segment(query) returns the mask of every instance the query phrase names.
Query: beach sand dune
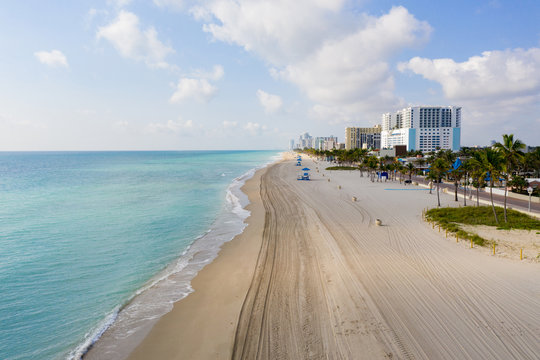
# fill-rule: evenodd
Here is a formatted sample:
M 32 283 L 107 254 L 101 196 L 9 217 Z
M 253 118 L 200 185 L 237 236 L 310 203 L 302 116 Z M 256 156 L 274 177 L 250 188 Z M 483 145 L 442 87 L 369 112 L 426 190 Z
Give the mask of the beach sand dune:
M 359 172 L 330 172 L 304 158 L 303 163 L 311 168 L 319 167 L 320 173 L 312 174 L 313 181 L 297 181 L 295 163 L 285 160 L 260 173 L 260 197 L 253 203 L 254 215 L 247 221 L 254 222 L 238 240 L 225 247 L 224 253 L 194 280 L 195 292 L 175 305 L 175 309 L 161 320 L 130 358 L 193 359 L 396 359 L 540 359 L 540 270 L 537 264 L 498 258 L 457 245 L 422 220 L 422 209 L 436 205 L 436 195 L 394 182 L 378 183 L 359 176 Z M 242 262 L 242 271 L 236 271 L 234 280 L 228 280 L 227 274 L 235 260 Z M 451 196 L 442 196 L 443 206 L 455 206 Z M 376 219 L 382 219 L 382 226 L 375 225 Z M 213 289 L 216 284 L 221 284 L 217 293 Z

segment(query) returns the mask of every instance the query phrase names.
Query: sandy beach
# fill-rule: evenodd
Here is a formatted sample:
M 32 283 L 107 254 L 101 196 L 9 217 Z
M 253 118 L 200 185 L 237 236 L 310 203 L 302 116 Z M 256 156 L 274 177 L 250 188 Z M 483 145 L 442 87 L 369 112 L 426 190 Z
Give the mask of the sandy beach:
M 494 256 L 462 246 L 451 239 L 447 239 L 422 220 L 422 209 L 436 205 L 436 195 L 424 189 L 395 182 L 373 183 L 356 172 L 322 171 L 327 166 L 305 158 L 303 165 L 312 169 L 312 181 L 296 181 L 297 168 L 290 158 L 258 172 L 243 188 L 250 198 L 248 226 L 242 234 L 224 246 L 216 260 L 202 270 L 193 281 L 194 292 L 176 304 L 171 312 L 160 319 L 128 359 L 480 359 L 537 359 L 540 352 L 540 271 L 539 264 Z M 452 196 L 441 195 L 442 206 L 455 206 Z M 376 226 L 376 219 L 382 219 L 383 226 Z

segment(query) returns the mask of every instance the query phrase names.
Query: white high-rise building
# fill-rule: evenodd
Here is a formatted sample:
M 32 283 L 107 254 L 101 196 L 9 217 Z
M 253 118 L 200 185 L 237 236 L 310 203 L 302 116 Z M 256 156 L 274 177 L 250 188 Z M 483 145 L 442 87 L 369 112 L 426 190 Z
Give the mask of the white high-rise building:
M 332 135 L 328 137 L 317 137 L 313 138 L 313 148 L 317 150 L 325 150 L 325 142 L 330 141 L 334 141 L 334 143 L 337 143 L 337 137 L 335 137 Z
M 301 149 L 312 148 L 313 144 L 312 143 L 312 138 L 309 134 L 308 132 L 307 132 L 299 136 L 298 148 Z
M 382 115 L 382 123 L 381 130 L 383 131 L 387 131 L 393 129 L 395 126 L 395 115 L 393 118 L 391 113 L 386 113 Z
M 386 149 L 391 148 L 395 145 L 406 145 L 408 151 L 415 150 L 420 150 L 424 152 L 435 151 L 438 149 L 450 149 L 457 152 L 460 148 L 461 128 L 461 107 L 451 106 L 417 106 L 402 109 L 393 114 L 387 113 L 382 115 L 381 147 Z

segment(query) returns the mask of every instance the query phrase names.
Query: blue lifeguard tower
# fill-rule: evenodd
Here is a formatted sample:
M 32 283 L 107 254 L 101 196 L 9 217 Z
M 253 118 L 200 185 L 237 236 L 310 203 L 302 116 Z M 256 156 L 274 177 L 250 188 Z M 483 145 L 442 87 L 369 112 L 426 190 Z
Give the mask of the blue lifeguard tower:
M 306 167 L 307 168 L 303 168 L 300 174 L 298 175 L 297 180 L 310 180 L 310 175 L 309 173 L 310 169 Z
M 382 172 L 377 172 L 378 175 L 380 179 L 385 178 L 385 180 L 388 180 L 389 176 L 388 172 L 384 171 Z

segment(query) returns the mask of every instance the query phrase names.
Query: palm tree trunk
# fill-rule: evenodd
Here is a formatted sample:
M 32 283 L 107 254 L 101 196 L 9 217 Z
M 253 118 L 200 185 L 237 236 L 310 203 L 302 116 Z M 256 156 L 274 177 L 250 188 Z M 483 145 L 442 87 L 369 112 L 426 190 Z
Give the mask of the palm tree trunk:
M 479 185 L 476 189 L 476 193 L 477 207 L 479 207 Z
M 455 200 L 457 203 L 458 199 L 458 182 L 456 181 L 454 182 L 455 188 Z
M 504 218 L 506 224 L 507 222 L 507 180 L 505 183 L 504 204 Z
M 493 195 L 492 190 L 493 186 L 493 182 L 492 181 L 490 188 L 490 196 L 491 200 L 492 208 L 497 225 L 499 223 L 495 209 L 493 199 Z
M 437 182 L 437 195 L 438 203 L 438 207 L 440 207 L 440 200 L 439 187 L 440 185 L 439 184 L 441 183 Z
M 465 176 L 464 189 L 464 206 L 467 206 L 466 202 L 467 192 L 467 183 L 468 181 L 467 172 Z

